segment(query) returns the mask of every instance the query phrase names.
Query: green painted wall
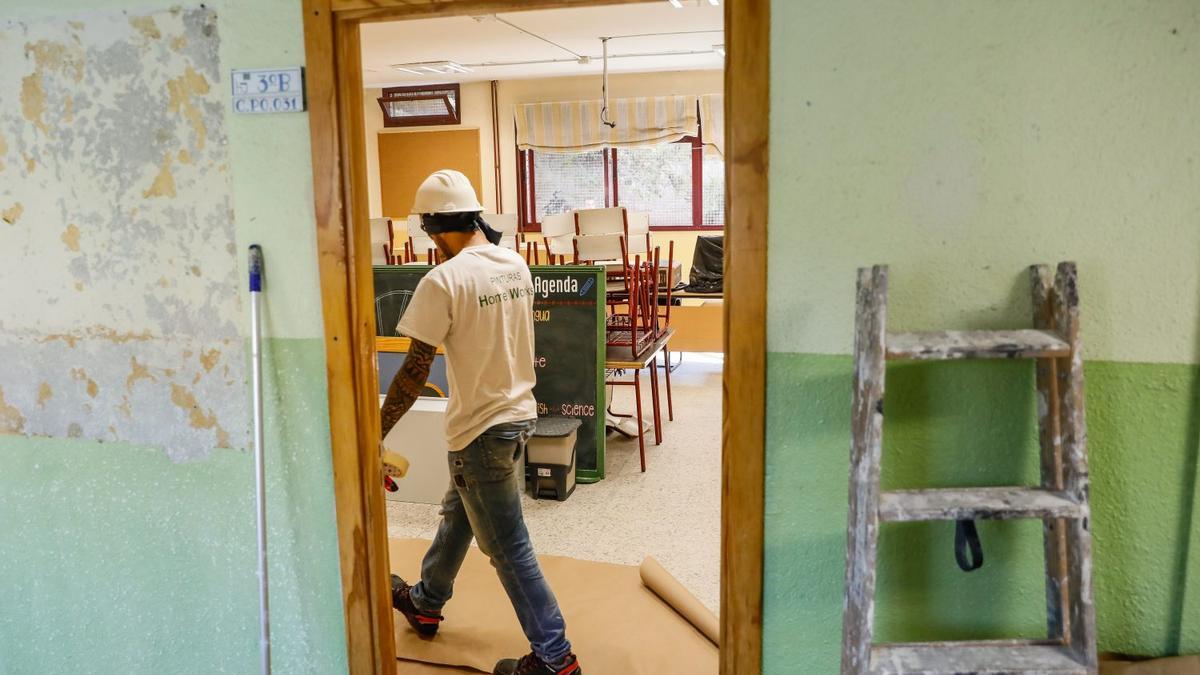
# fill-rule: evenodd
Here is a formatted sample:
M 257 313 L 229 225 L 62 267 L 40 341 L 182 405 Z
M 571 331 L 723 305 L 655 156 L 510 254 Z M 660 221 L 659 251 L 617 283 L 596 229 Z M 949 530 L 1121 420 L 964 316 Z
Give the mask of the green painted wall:
M 0 631 L 0 674 L 51 673 L 247 673 L 256 670 L 258 629 L 252 457 L 248 452 L 216 450 L 205 460 L 174 464 L 158 449 L 107 443 L 0 436 Z M 276 673 L 345 673 L 345 639 L 334 515 L 322 322 L 316 259 L 308 120 L 305 114 L 248 116 L 227 114 L 225 118 L 239 259 L 250 242 L 263 244 L 268 262 L 266 374 L 272 614 Z M 229 69 L 304 64 L 301 9 L 294 0 L 207 1 L 218 13 L 222 81 L 215 85 L 227 92 Z M 172 7 L 173 0 L 8 0 L 0 11 L 0 18 L 67 20 L 79 14 Z
M 0 647 L 0 673 L 7 675 L 66 673 L 254 673 L 258 658 L 258 600 L 253 457 L 244 451 L 216 450 L 204 461 L 173 463 L 156 448 L 0 436 L 0 515 Z M 328 450 L 328 413 L 321 373 L 325 348 L 321 340 L 270 340 L 265 349 L 271 592 L 275 673 L 326 673 L 345 672 L 344 635 Z
M 890 322 L 894 329 L 1019 327 L 1029 325 L 1028 264 L 1071 259 L 1079 262 L 1085 344 L 1097 606 L 1102 649 L 1151 655 L 1200 650 L 1200 532 L 1195 491 L 1200 422 L 1200 147 L 1200 5 L 1186 0 L 1140 3 L 1110 0 L 937 2 L 776 0 L 772 5 L 772 96 L 764 664 L 766 673 L 834 673 L 838 668 L 845 553 L 855 269 L 878 262 L 892 266 Z M 889 369 L 883 483 L 892 487 L 1007 484 L 1035 481 L 1037 447 L 1031 366 L 1017 362 L 898 365 Z M 954 566 L 951 524 L 893 525 L 883 529 L 877 629 L 882 641 L 1037 636 L 1044 630 L 1040 527 L 1035 523 L 985 523 L 980 526 L 988 561 L 983 570 L 966 576 Z

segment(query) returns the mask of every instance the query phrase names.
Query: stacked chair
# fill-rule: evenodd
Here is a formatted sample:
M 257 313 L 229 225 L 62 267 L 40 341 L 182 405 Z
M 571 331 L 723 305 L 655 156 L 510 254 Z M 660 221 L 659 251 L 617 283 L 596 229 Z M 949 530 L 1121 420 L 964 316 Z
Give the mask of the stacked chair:
M 520 252 L 523 241 L 523 235 L 519 230 L 517 214 L 485 214 L 481 216 L 491 227 L 502 234 L 500 245 L 515 251 Z
M 607 268 L 608 314 L 606 323 L 607 345 L 629 348 L 631 358 L 637 358 L 663 335 L 665 328 L 660 325 L 658 308 L 659 296 L 658 270 L 660 262 L 658 248 L 651 250 L 648 220 L 642 232 L 633 235 L 630 225 L 630 214 L 623 207 L 578 210 L 574 212 L 575 227 L 574 258 L 577 263 L 605 264 Z M 642 229 L 642 223 L 636 221 L 635 227 Z
M 573 212 L 544 216 L 542 223 L 542 232 L 548 255 L 548 263 L 553 264 L 564 264 L 568 256 L 574 256 L 575 223 Z
M 648 257 L 651 245 L 649 214 L 645 212 L 626 212 L 626 218 L 628 231 L 627 236 L 628 242 L 627 246 L 629 255 L 636 255 L 640 254 Z
M 391 218 L 370 218 L 371 248 L 372 265 L 389 265 L 396 264 L 396 257 L 393 248 L 393 231 Z
M 415 214 L 408 216 L 408 223 L 409 258 L 405 261 L 410 263 L 419 261 L 419 256 L 424 254 L 426 263 L 433 265 L 440 262 L 440 255 L 434 241 L 421 229 L 420 215 Z

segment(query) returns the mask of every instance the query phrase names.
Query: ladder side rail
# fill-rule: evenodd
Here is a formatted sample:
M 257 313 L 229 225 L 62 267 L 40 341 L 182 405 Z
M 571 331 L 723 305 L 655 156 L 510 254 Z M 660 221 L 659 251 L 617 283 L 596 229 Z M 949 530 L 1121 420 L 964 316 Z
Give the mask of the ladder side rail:
M 887 266 L 860 269 L 857 287 L 854 384 L 852 400 L 852 434 L 845 592 L 843 620 L 843 647 L 841 671 L 843 675 L 863 675 L 869 672 L 873 637 L 879 510 L 879 491 L 885 379 L 887 280 Z
M 1039 358 L 1036 362 L 1037 409 L 1039 434 L 1041 487 L 1047 490 L 1064 490 L 1063 478 L 1058 385 L 1055 358 Z M 1070 615 L 1067 611 L 1068 575 L 1066 541 L 1067 520 L 1047 518 L 1043 520 L 1046 587 L 1047 635 L 1049 639 L 1066 643 L 1069 632 Z M 1030 268 L 1034 329 L 1056 331 L 1056 321 L 1054 305 L 1054 276 L 1047 265 L 1035 265 Z
M 1068 596 L 1070 617 L 1069 630 L 1069 646 L 1075 657 L 1093 673 L 1097 672 L 1097 646 L 1092 581 L 1092 567 L 1086 425 L 1083 394 L 1084 382 L 1082 344 L 1080 337 L 1077 274 L 1074 263 L 1064 262 L 1059 264 L 1055 284 L 1055 315 L 1057 329 L 1073 348 L 1069 357 L 1060 358 L 1056 364 L 1060 406 L 1060 427 L 1064 454 L 1063 459 L 1064 485 L 1066 492 L 1082 505 L 1081 517 L 1068 522 L 1066 530 L 1069 581 Z

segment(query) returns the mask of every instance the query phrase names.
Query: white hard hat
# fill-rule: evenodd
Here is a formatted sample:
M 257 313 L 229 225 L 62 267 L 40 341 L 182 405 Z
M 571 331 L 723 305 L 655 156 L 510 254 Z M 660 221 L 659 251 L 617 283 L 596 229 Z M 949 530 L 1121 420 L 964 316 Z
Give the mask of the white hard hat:
M 434 172 L 421 184 L 416 193 L 414 204 L 411 212 L 417 214 L 479 212 L 483 212 L 483 207 L 479 202 L 474 189 L 467 177 L 459 171 L 446 169 Z

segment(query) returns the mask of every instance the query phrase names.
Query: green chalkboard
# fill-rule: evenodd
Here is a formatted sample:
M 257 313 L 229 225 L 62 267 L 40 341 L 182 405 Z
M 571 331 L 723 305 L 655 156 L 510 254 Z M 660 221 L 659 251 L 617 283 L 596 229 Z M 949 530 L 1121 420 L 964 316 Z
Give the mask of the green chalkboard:
M 534 281 L 535 365 L 537 384 L 534 391 L 538 404 L 539 417 L 574 417 L 582 420 L 576 441 L 577 481 L 588 483 L 604 478 L 605 410 L 604 379 L 604 269 L 596 266 L 533 266 L 530 271 Z M 381 336 L 397 337 L 395 328 L 420 280 L 432 268 L 427 266 L 376 266 L 374 277 L 377 333 Z
M 420 280 L 432 267 L 425 265 L 406 265 L 404 266 L 374 266 L 374 272 L 376 327 L 376 335 L 383 337 L 401 337 L 396 328 Z

